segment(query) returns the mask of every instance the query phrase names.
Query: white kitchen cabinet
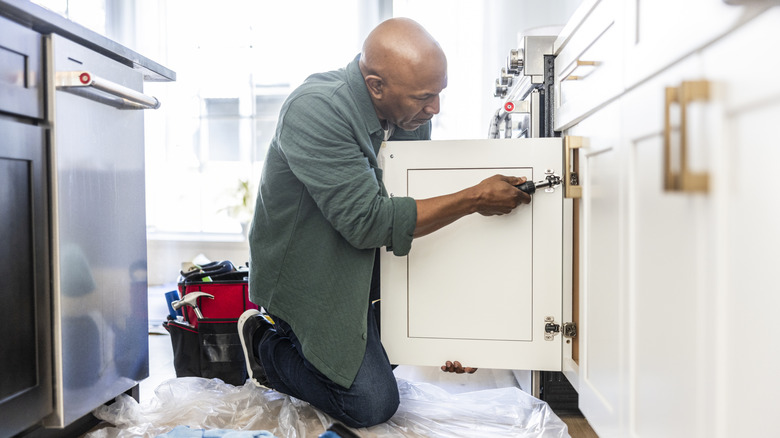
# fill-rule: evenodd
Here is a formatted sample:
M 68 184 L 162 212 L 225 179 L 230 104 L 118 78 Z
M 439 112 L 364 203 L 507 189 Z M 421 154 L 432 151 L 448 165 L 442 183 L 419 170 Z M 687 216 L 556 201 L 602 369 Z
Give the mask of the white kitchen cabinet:
M 382 340 L 392 363 L 437 366 L 448 360 L 458 360 L 471 367 L 562 371 L 564 365 L 562 335 L 545 333 L 547 323 L 563 325 L 564 265 L 564 208 L 563 186 L 558 186 L 549 192 L 539 189 L 530 204 L 521 206 L 508 215 L 487 217 L 476 214 L 465 217 L 430 235 L 414 240 L 410 254 L 400 258 L 384 252 L 381 259 L 382 302 Z M 562 168 L 562 138 L 537 139 L 386 142 L 380 151 L 384 183 L 391 196 L 407 196 L 423 199 L 459 191 L 495 174 L 524 176 L 530 181 L 544 180 L 548 168 L 560 175 Z
M 599 436 L 665 437 L 718 436 L 762 436 L 772 429 L 773 399 L 780 389 L 775 365 L 780 358 L 780 344 L 770 336 L 772 313 L 780 304 L 771 273 L 780 260 L 775 249 L 780 243 L 780 233 L 772 221 L 779 209 L 772 201 L 772 170 L 779 157 L 772 130 L 780 115 L 780 86 L 767 78 L 780 67 L 780 60 L 769 50 L 780 42 L 779 9 L 706 2 L 706 20 L 688 9 L 691 5 L 638 2 L 626 13 L 625 91 L 612 101 L 563 124 L 564 134 L 584 137 L 588 146 L 580 150 L 580 170 L 583 196 L 580 212 L 580 343 L 578 387 L 580 408 Z M 584 98 L 563 86 L 562 102 Z M 669 144 L 668 166 L 665 143 Z

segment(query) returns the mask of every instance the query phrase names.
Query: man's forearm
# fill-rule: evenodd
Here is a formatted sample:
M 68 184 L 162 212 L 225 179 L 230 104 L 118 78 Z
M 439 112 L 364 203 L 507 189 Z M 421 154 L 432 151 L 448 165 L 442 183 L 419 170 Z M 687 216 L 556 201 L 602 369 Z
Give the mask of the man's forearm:
M 443 227 L 452 223 L 462 217 L 475 212 L 475 201 L 471 195 L 470 189 L 465 189 L 461 191 L 451 194 L 420 200 L 416 200 L 417 210 L 417 217 L 414 237 L 417 238 L 431 233 Z

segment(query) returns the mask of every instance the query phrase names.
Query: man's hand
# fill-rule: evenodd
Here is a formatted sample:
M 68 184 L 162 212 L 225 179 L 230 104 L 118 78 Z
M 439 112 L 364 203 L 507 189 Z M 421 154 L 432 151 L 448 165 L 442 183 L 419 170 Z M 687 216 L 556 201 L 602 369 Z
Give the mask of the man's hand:
M 516 187 L 528 180 L 524 177 L 516 177 L 500 175 L 495 175 L 482 181 L 477 185 L 470 188 L 475 193 L 474 198 L 476 201 L 475 206 L 476 212 L 484 216 L 488 216 L 508 214 L 520 204 L 527 204 L 531 202 L 531 195 L 520 190 Z
M 466 373 L 473 374 L 478 368 L 467 367 L 463 367 L 458 361 L 453 362 L 447 361 L 445 365 L 441 366 L 441 371 L 453 373 L 460 374 Z

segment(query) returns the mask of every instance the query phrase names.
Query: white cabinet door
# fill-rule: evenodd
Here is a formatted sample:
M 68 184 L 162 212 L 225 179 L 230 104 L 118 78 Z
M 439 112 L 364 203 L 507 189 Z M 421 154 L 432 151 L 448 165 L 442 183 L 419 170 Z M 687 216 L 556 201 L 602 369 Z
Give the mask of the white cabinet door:
M 723 122 L 712 138 L 713 147 L 720 151 L 719 176 L 712 181 L 717 192 L 718 242 L 721 249 L 717 261 L 714 289 L 708 293 L 715 304 L 708 338 L 712 339 L 718 354 L 712 365 L 717 372 L 713 389 L 718 402 L 711 414 L 717 436 L 769 436 L 776 433 L 777 396 L 780 392 L 780 339 L 774 335 L 780 300 L 777 272 L 780 265 L 780 228 L 778 224 L 777 168 L 780 158 L 777 136 L 777 126 L 780 119 L 780 83 L 772 77 L 780 68 L 780 59 L 771 48 L 780 46 L 780 8 L 774 8 L 702 53 L 702 64 L 717 93 L 713 104 L 722 106 Z M 731 62 L 721 63 L 724 56 L 730 57 Z
M 381 258 L 382 340 L 392 363 L 437 366 L 448 360 L 458 360 L 469 366 L 502 369 L 561 370 L 561 334 L 545 339 L 545 318 L 552 318 L 556 324 L 562 324 L 563 258 L 563 188 L 559 186 L 551 192 L 538 191 L 530 204 L 521 206 L 508 215 L 487 217 L 475 214 L 463 218 L 432 234 L 415 240 L 408 256 L 398 257 L 384 251 Z M 538 139 L 387 142 L 380 151 L 384 183 L 391 196 L 406 196 L 422 199 L 459 191 L 495 174 L 522 176 L 535 181 L 544 179 L 547 168 L 562 174 L 562 141 L 559 137 Z
M 580 249 L 579 328 L 578 332 L 579 352 L 579 379 L 578 383 L 579 407 L 599 436 L 624 436 L 620 418 L 625 413 L 624 402 L 627 385 L 625 367 L 626 336 L 625 331 L 627 320 L 625 241 L 625 175 L 623 163 L 625 152 L 619 142 L 619 132 L 614 121 L 620 118 L 619 106 L 613 102 L 568 130 L 567 134 L 583 137 L 587 146 L 579 151 L 580 175 L 583 191 L 580 207 Z
M 683 81 L 699 78 L 701 74 L 697 58 L 691 58 L 661 74 L 624 96 L 622 104 L 623 137 L 628 149 L 627 172 L 628 204 L 628 309 L 629 435 L 637 437 L 689 437 L 710 435 L 712 399 L 717 383 L 712 379 L 713 340 L 711 336 L 714 257 L 717 251 L 717 235 L 713 227 L 714 192 L 690 193 L 664 190 L 664 142 L 666 133 L 671 143 L 670 160 L 675 171 L 680 167 L 682 138 L 687 142 L 690 171 L 712 173 L 716 151 L 711 148 L 719 126 L 707 111 L 707 106 L 696 102 L 687 105 L 687 116 L 684 131 L 681 116 L 681 104 L 670 103 L 670 124 L 667 129 L 664 122 L 666 87 L 680 87 Z

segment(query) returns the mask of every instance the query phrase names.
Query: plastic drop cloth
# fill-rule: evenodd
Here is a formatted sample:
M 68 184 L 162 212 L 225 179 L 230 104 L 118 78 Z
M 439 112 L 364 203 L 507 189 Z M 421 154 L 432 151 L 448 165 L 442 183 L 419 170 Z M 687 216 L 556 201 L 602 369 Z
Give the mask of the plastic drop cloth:
M 169 432 L 177 426 L 187 426 L 191 429 L 249 431 L 265 431 L 279 438 L 317 437 L 336 421 L 302 401 L 269 389 L 255 387 L 250 381 L 239 387 L 227 384 L 218 379 L 187 377 L 167 380 L 156 388 L 155 396 L 141 403 L 124 394 L 119 396 L 114 404 L 96 409 L 93 413 L 96 417 L 113 425 L 88 433 L 88 438 L 139 437 L 152 437 Z M 411 382 L 398 378 L 401 402 L 398 411 L 388 422 L 368 428 L 352 430 L 361 437 L 507 437 L 569 437 L 566 425 L 554 413 L 548 405 L 515 387 L 511 387 L 452 394 L 432 384 Z

